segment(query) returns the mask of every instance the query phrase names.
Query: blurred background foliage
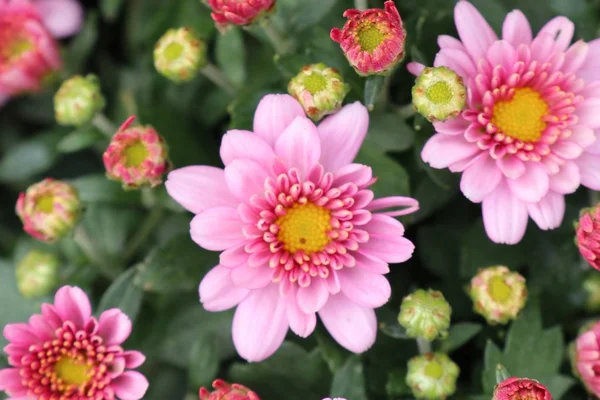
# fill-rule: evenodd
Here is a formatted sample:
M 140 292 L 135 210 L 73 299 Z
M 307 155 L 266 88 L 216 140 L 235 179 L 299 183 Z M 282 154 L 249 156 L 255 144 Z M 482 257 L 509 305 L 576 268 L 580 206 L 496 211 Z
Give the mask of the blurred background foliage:
M 146 400 L 197 398 L 197 389 L 219 377 L 249 385 L 265 400 L 311 400 L 333 395 L 355 400 L 410 399 L 412 395 L 404 382 L 407 360 L 418 352 L 413 340 L 404 340 L 396 319 L 402 297 L 417 287 L 441 289 L 453 308 L 451 335 L 436 346 L 449 354 L 462 368 L 456 399 L 490 399 L 496 363 L 504 363 L 512 374 L 539 379 L 550 388 L 556 400 L 587 397 L 570 372 L 566 350 L 581 324 L 598 316 L 585 310 L 586 295 L 581 284 L 587 273 L 573 243 L 573 223 L 580 208 L 588 205 L 594 195 L 583 189 L 569 196 L 565 224 L 553 232 L 541 232 L 531 223 L 525 239 L 517 246 L 493 245 L 484 233 L 479 206 L 464 199 L 458 189 L 458 176 L 426 167 L 419 157 L 424 142 L 433 132 L 431 125 L 413 114 L 408 106 L 413 80 L 402 64 L 392 76 L 371 117 L 370 132 L 357 160 L 372 165 L 377 178 L 376 195 L 411 195 L 421 202 L 420 212 L 402 219 L 418 249 L 410 262 L 392 267 L 393 300 L 378 312 L 381 326 L 376 346 L 362 356 L 351 355 L 336 344 L 320 326 L 312 337 L 303 341 L 292 335 L 272 358 L 259 364 L 247 364 L 235 355 L 230 334 L 232 312 L 208 313 L 198 304 L 197 285 L 204 274 L 217 262 L 217 254 L 200 249 L 188 236 L 190 216 L 170 200 L 162 186 L 150 192 L 124 192 L 119 184 L 105 179 L 101 156 L 108 143 L 106 137 L 90 125 L 74 130 L 55 125 L 52 102 L 55 87 L 42 94 L 14 99 L 0 111 L 0 325 L 26 319 L 47 299 L 24 300 L 15 287 L 14 266 L 31 249 L 37 248 L 56 253 L 62 261 L 61 284 L 79 285 L 92 295 L 97 311 L 120 306 L 135 322 L 134 333 L 126 347 L 142 350 L 149 358 L 142 369 L 152 383 Z M 265 93 L 285 92 L 288 80 L 306 63 L 323 62 L 340 70 L 352 89 L 346 101 L 362 100 L 364 81 L 350 68 L 337 44 L 329 39 L 329 29 L 343 25 L 342 11 L 353 6 L 352 0 L 278 0 L 274 23 L 296 43 L 293 53 L 277 55 L 260 29 L 232 29 L 222 35 L 216 31 L 207 7 L 198 0 L 101 0 L 86 2 L 86 25 L 78 35 L 63 43 L 65 66 L 63 77 L 92 72 L 99 76 L 107 103 L 106 115 L 117 126 L 130 115 L 137 115 L 140 122 L 153 125 L 166 139 L 175 168 L 195 164 L 219 165 L 218 151 L 221 135 L 230 128 L 251 129 L 254 109 Z M 48 175 L 75 184 L 86 207 L 76 241 L 69 238 L 52 247 L 25 236 L 13 209 L 19 192 Z M 151 56 L 155 41 L 170 27 L 192 26 L 209 45 L 211 59 L 237 87 L 234 97 L 200 76 L 189 84 L 177 85 L 156 74 Z M 480 267 L 503 264 L 522 273 L 527 279 L 531 301 L 522 316 L 509 327 L 491 327 L 474 314 L 464 286 Z M 499 33 L 505 14 L 515 7 L 525 11 L 535 31 L 553 16 L 563 14 L 576 22 L 576 37 L 590 40 L 600 35 L 600 0 L 472 0 Z M 437 50 L 436 37 L 440 34 L 456 35 L 452 17 L 454 1 L 448 0 L 396 0 L 408 34 L 406 59 L 431 64 Z M 381 7 L 384 0 L 371 0 L 370 6 Z M 7 361 L 0 355 L 0 367 Z

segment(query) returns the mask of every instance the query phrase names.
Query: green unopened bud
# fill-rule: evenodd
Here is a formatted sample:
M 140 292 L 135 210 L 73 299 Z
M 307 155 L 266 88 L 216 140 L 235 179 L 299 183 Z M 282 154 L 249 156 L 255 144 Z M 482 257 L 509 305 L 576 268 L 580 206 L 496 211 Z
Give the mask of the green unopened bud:
M 401 310 L 398 319 L 399 323 L 406 329 L 408 337 L 420 337 L 431 341 L 438 337 L 445 337 L 450 324 L 451 308 L 441 292 L 430 289 L 427 291 L 420 289 L 404 298 L 401 305 Z
M 57 257 L 53 254 L 36 250 L 32 250 L 19 262 L 16 268 L 16 280 L 19 291 L 24 297 L 29 298 L 47 295 L 55 288 L 58 283 L 58 274 L 60 263 Z
M 461 77 L 457 75 L 454 71 L 446 67 L 437 67 L 433 68 L 425 68 L 417 79 L 415 85 L 412 89 L 412 100 L 415 110 L 432 122 L 440 121 L 444 121 L 450 118 L 455 118 L 461 112 L 465 105 L 466 95 L 466 90 Z
M 491 267 L 480 270 L 476 276 L 472 278 L 469 292 L 474 304 L 474 310 L 486 318 L 488 324 L 505 324 L 516 318 L 525 305 L 527 298 L 527 289 L 524 277 L 518 273 L 512 272 L 505 266 L 498 266 L 496 267 Z
M 61 125 L 68 125 L 79 126 L 91 121 L 96 114 L 104 108 L 105 104 L 105 100 L 102 95 L 100 85 L 98 79 L 95 75 L 91 74 L 84 77 L 79 75 L 73 77 L 63 82 L 56 94 L 54 98 L 55 117 L 57 122 Z
M 344 98 L 350 89 L 336 69 L 328 67 L 322 63 L 304 66 L 300 73 L 293 78 L 288 85 L 288 92 L 299 101 L 308 116 L 316 122 L 325 116 L 336 112 L 341 108 Z
M 169 79 L 175 82 L 182 82 L 189 81 L 196 77 L 198 71 L 208 63 L 206 54 L 207 50 L 206 44 L 202 41 L 192 29 L 184 27 L 177 29 L 170 29 L 160 38 L 155 47 L 154 52 L 154 61 L 157 71 Z
M 414 396 L 419 399 L 444 399 L 454 393 L 456 389 L 456 382 L 460 372 L 459 368 L 446 354 L 438 353 L 429 353 L 424 355 L 420 355 L 413 358 L 408 362 L 408 372 L 406 378 L 406 383 L 411 389 Z
M 600 274 L 596 271 L 592 271 L 587 274 L 583 282 L 583 287 L 586 293 L 587 297 L 585 306 L 587 311 L 593 313 L 600 311 Z

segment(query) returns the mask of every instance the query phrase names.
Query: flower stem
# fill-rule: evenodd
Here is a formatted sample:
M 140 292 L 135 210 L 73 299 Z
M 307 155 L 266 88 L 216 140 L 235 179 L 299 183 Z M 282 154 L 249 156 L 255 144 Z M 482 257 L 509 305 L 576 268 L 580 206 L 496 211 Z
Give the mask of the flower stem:
M 122 269 L 105 259 L 101 253 L 97 251 L 97 250 L 88 234 L 87 230 L 80 224 L 75 230 L 73 238 L 92 264 L 98 267 L 99 272 L 107 278 L 114 281 L 119 275 Z
M 364 10 L 368 9 L 368 0 L 355 0 L 354 2 L 355 4 L 355 8 L 359 10 Z
M 111 138 L 118 129 L 103 113 L 99 112 L 94 117 L 92 120 L 92 123 L 95 127 L 109 138 Z
M 407 119 L 415 115 L 416 113 L 415 109 L 412 103 L 410 103 L 403 106 L 398 107 L 396 110 L 397 112 L 402 118 Z
M 422 355 L 429 353 L 432 351 L 431 342 L 426 339 L 419 337 L 416 340 L 418 345 L 419 353 Z
M 214 84 L 233 96 L 236 94 L 237 90 L 228 78 L 223 73 L 218 67 L 210 63 L 201 69 L 201 73 L 208 79 L 214 83 Z
M 589 200 L 591 204 L 589 204 L 593 207 L 600 203 L 600 193 L 599 191 L 591 190 L 589 192 Z
M 163 213 L 163 209 L 160 207 L 154 207 L 142 223 L 140 227 L 128 244 L 124 252 L 124 261 L 126 263 L 133 257 L 140 247 L 140 246 L 144 244 L 148 237 L 154 230 L 158 222 L 162 219 Z
M 266 21 L 261 24 L 264 32 L 272 44 L 274 48 L 278 54 L 285 54 L 293 50 L 294 43 L 284 37 L 274 24 L 270 21 Z

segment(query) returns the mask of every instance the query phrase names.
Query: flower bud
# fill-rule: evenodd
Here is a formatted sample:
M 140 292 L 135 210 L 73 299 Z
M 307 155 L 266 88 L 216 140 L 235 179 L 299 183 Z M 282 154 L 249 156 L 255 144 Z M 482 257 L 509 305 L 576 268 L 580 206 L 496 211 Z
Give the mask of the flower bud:
M 238 384 L 229 384 L 222 380 L 218 379 L 213 382 L 213 387 L 214 391 L 210 392 L 207 388 L 202 387 L 199 392 L 199 399 L 202 400 L 260 400 L 257 394 L 245 386 Z
M 498 384 L 495 388 L 493 396 L 493 400 L 520 400 L 524 399 L 531 400 L 552 400 L 552 396 L 546 387 L 537 381 L 532 379 L 511 377 Z
M 98 79 L 94 74 L 90 74 L 85 77 L 77 75 L 67 80 L 61 85 L 54 98 L 55 117 L 57 122 L 62 125 L 67 125 L 80 126 L 92 120 L 96 113 L 102 110 L 105 105 L 105 101 L 102 95 Z
M 406 329 L 408 337 L 420 337 L 431 341 L 438 337 L 445 337 L 450 324 L 451 308 L 441 292 L 430 289 L 426 291 L 422 289 L 420 289 L 404 298 L 401 305 L 401 310 L 398 319 L 399 323 Z
M 79 197 L 75 189 L 66 183 L 48 178 L 29 187 L 25 193 L 21 193 L 16 204 L 16 211 L 22 222 L 27 233 L 37 239 L 48 242 L 53 242 L 67 235 L 75 226 L 79 219 L 81 208 Z
M 576 243 L 583 258 L 595 269 L 600 270 L 600 204 L 594 207 L 583 209 L 580 213 L 580 218 L 576 226 Z
M 60 263 L 57 257 L 51 253 L 36 250 L 32 250 L 16 265 L 16 280 L 18 289 L 22 296 L 28 298 L 44 296 L 50 293 L 58 285 L 58 275 Z
M 199 70 L 208 64 L 206 53 L 207 49 L 206 45 L 191 28 L 185 28 L 170 29 L 160 38 L 155 47 L 154 52 L 154 59 L 155 67 L 160 74 L 177 83 L 189 81 L 196 77 Z
M 525 282 L 525 278 L 518 273 L 512 272 L 505 266 L 499 266 L 495 267 L 490 267 L 480 270 L 476 276 L 472 278 L 470 288 L 470 296 L 474 303 L 474 311 L 485 317 L 489 325 L 500 324 L 504 324 L 516 318 L 525 305 L 527 298 L 527 288 Z
M 598 397 L 600 396 L 600 381 L 598 380 L 597 371 L 600 371 L 600 322 L 597 322 L 587 330 L 580 334 L 576 340 L 574 348 L 574 365 L 579 379 L 581 380 L 588 391 Z
M 406 35 L 399 13 L 393 1 L 384 2 L 384 9 L 370 9 L 363 11 L 352 9 L 345 11 L 343 16 L 349 19 L 342 29 L 334 28 L 330 32 L 331 39 L 340 44 L 345 56 L 358 74 L 363 76 L 388 74 L 403 58 Z
M 348 85 L 344 83 L 342 76 L 335 69 L 327 67 L 324 63 L 320 63 L 306 66 L 289 82 L 288 88 L 288 92 L 299 101 L 308 116 L 314 120 L 317 121 L 325 116 L 336 112 L 341 108 L 344 98 L 350 89 Z
M 466 90 L 461 77 L 452 70 L 444 66 L 432 68 L 425 68 L 417 79 L 415 85 L 412 89 L 412 101 L 414 106 L 417 111 L 431 122 L 444 121 L 448 119 L 457 117 L 464 107 L 466 98 Z
M 406 378 L 406 383 L 411 389 L 414 396 L 419 399 L 444 399 L 454 393 L 456 389 L 456 382 L 460 372 L 459 368 L 446 354 L 438 353 L 429 353 L 424 355 L 420 355 L 413 358 L 408 362 L 408 372 Z
M 275 4 L 275 0 L 208 0 L 208 3 L 212 10 L 211 16 L 221 30 L 225 28 L 230 24 L 235 25 L 248 25 L 259 20 L 273 11 Z
M 134 115 L 125 121 L 113 137 L 107 149 L 103 155 L 103 159 L 108 178 L 114 180 L 122 182 L 124 189 L 135 189 L 144 186 L 154 187 L 162 183 L 162 176 L 169 168 L 169 162 L 167 152 L 167 146 L 163 138 L 150 126 L 130 126 L 135 119 Z

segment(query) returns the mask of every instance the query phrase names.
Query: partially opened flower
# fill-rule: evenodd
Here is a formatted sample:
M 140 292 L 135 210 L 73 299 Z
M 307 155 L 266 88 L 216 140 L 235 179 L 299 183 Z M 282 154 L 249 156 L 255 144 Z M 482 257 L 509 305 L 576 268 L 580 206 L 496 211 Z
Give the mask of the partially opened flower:
M 101 92 L 100 84 L 98 78 L 92 74 L 85 76 L 76 75 L 63 82 L 54 97 L 55 120 L 62 125 L 67 125 L 79 126 L 91 121 L 96 114 L 104 108 L 105 104 L 105 100 Z
M 575 351 L 574 364 L 580 378 L 589 392 L 596 396 L 600 396 L 600 322 L 595 324 L 590 328 L 581 334 L 577 339 L 575 343 Z
M 572 193 L 581 185 L 600 191 L 600 144 L 595 130 L 600 127 L 600 92 L 596 88 L 600 73 L 600 40 L 589 44 L 579 41 L 570 46 L 575 25 L 565 17 L 558 17 L 547 23 L 535 38 L 524 14 L 517 10 L 506 15 L 501 40 L 470 2 L 460 0 L 455 8 L 455 21 L 461 41 L 448 36 L 440 36 L 438 42 L 441 48 L 435 60 L 434 66 L 447 66 L 461 76 L 467 88 L 467 105 L 461 115 L 452 121 L 434 123 L 437 133 L 425 144 L 421 158 L 435 168 L 444 168 L 463 173 L 460 186 L 464 195 L 475 203 L 482 203 L 483 218 L 487 234 L 494 242 L 512 244 L 522 240 L 530 216 L 542 230 L 557 228 L 563 220 L 566 194 Z M 416 76 L 422 71 L 423 66 L 413 63 L 408 67 Z
M 10 343 L 4 348 L 10 367 L 0 370 L 0 391 L 4 391 L 14 399 L 34 400 L 65 399 L 91 400 L 106 399 L 136 400 L 142 399 L 148 387 L 148 382 L 142 374 L 132 370 L 143 364 L 145 356 L 137 351 L 126 351 L 121 347 L 132 331 L 132 324 L 129 318 L 118 309 L 110 309 L 102 313 L 97 320 L 93 315 L 88 297 L 80 288 L 65 286 L 57 291 L 53 304 L 42 304 L 42 313 L 31 316 L 28 323 L 7 324 L 4 329 L 4 336 Z
M 275 6 L 275 0 L 207 0 L 208 3 L 212 10 L 211 16 L 220 28 L 225 28 L 228 24 L 237 25 L 249 25 L 263 17 L 272 11 Z
M 600 270 L 600 205 L 595 205 L 597 206 L 581 210 L 580 218 L 576 226 L 576 242 L 581 255 L 585 259 L 589 265 L 598 270 Z
M 511 377 L 498 384 L 495 388 L 493 396 L 493 400 L 521 400 L 525 399 L 530 400 L 552 400 L 552 395 L 546 387 L 537 381 L 532 379 L 524 378 Z
M 254 392 L 245 386 L 238 384 L 230 384 L 222 380 L 218 379 L 213 382 L 212 386 L 214 390 L 210 391 L 202 386 L 199 392 L 199 399 L 202 400 L 260 400 L 259 396 Z
M 84 16 L 83 8 L 78 0 L 30 0 L 32 4 L 38 11 L 47 30 L 56 38 L 64 38 L 75 34 L 82 28 Z
M 281 344 L 289 328 L 302 337 L 310 335 L 315 329 L 317 312 L 330 333 L 341 345 L 354 352 L 363 352 L 374 343 L 377 329 L 374 309 L 386 303 L 390 296 L 390 284 L 384 276 L 389 270 L 388 263 L 404 262 L 411 257 L 414 245 L 403 237 L 404 227 L 393 216 L 403 215 L 418 209 L 418 204 L 414 199 L 402 197 L 375 198 L 370 186 L 376 181 L 369 166 L 352 163 L 368 130 L 368 112 L 360 102 L 345 106 L 340 112 L 328 117 L 317 127 L 306 117 L 300 104 L 289 95 L 268 95 L 260 102 L 254 118 L 254 132 L 234 130 L 225 134 L 221 147 L 221 156 L 226 169 L 204 166 L 191 166 L 170 172 L 166 185 L 169 194 L 183 206 L 197 215 L 191 222 L 191 234 L 194 241 L 208 250 L 222 251 L 219 264 L 206 275 L 200 286 L 201 302 L 208 311 L 221 311 L 238 305 L 233 322 L 233 340 L 240 355 L 250 361 L 261 361 L 273 354 Z M 403 210 L 388 210 L 408 206 Z
M 61 67 L 62 63 L 59 51 L 56 43 L 44 26 L 40 16 L 35 8 L 28 2 L 4 0 L 0 0 L 0 104 L 8 98 L 23 93 L 40 91 L 45 79 Z

